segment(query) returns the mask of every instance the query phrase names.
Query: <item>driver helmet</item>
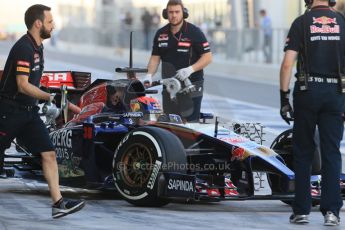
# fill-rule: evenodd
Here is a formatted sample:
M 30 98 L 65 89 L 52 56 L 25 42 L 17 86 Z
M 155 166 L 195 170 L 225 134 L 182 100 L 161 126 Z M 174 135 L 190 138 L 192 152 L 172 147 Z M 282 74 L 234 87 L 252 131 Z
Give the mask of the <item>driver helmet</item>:
M 162 114 L 162 111 L 160 103 L 154 98 L 146 96 L 142 96 L 131 100 L 130 103 L 130 108 L 132 112 L 142 112 L 145 120 L 157 120 L 158 116 Z

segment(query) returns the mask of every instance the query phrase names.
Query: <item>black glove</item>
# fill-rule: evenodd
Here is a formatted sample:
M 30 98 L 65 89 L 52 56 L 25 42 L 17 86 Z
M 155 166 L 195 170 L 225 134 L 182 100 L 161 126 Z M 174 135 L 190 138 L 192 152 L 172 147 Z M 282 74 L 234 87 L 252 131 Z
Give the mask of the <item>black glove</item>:
M 289 99 L 290 90 L 286 91 L 288 92 L 282 92 L 284 91 L 280 90 L 280 95 L 281 103 L 280 114 L 283 120 L 286 121 L 290 126 L 290 121 L 293 121 L 294 116 L 293 111 L 293 110 L 290 104 Z M 289 117 L 288 115 L 289 112 Z

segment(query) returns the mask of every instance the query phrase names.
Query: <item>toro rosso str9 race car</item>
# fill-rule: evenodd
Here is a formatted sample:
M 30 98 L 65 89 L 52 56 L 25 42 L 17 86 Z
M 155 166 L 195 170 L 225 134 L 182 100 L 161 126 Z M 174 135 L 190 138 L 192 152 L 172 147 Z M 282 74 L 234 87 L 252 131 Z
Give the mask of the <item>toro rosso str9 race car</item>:
M 184 123 L 179 115 L 173 114 L 166 114 L 162 111 L 159 101 L 153 97 L 157 90 L 146 89 L 140 81 L 133 79 L 97 80 L 90 85 L 90 73 L 70 72 L 46 72 L 40 84 L 49 91 L 61 93 L 61 100 L 53 104 L 45 104 L 42 109 L 42 115 L 50 133 L 50 137 L 56 149 L 60 181 L 69 185 L 86 188 L 110 188 L 115 190 L 129 203 L 140 206 L 162 206 L 175 199 L 216 201 L 225 200 L 260 199 L 277 199 L 289 202 L 293 196 L 294 186 L 294 173 L 284 161 L 288 159 L 269 148 L 252 141 L 226 127 L 216 118 L 214 122 L 208 124 L 208 119 L 213 117 L 209 114 L 201 114 L 200 123 Z M 21 158 L 21 162 L 13 164 L 17 169 L 30 170 L 40 170 L 40 160 L 33 157 L 30 153 L 26 152 Z M 160 82 L 171 94 L 185 93 L 185 88 L 191 88 L 189 82 L 179 82 L 174 78 Z M 271 191 L 271 194 L 256 195 L 254 177 L 261 173 L 266 173 Z M 67 99 L 79 105 L 81 112 L 73 116 L 67 110 Z M 130 68 L 116 70 L 131 76 L 136 72 L 144 72 L 145 70 Z M 25 152 L 25 146 L 18 141 L 17 145 Z M 6 166 L 10 166 L 11 162 L 5 161 Z M 315 200 L 319 199 L 319 194 L 315 194 Z M 14 157 L 7 153 L 6 158 Z

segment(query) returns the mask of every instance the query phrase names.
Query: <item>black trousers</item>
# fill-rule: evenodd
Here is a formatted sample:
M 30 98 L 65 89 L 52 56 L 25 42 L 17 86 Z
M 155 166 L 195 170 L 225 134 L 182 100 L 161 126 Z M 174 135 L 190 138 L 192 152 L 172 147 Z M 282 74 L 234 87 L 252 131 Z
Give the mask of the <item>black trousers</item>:
M 342 117 L 342 113 L 344 112 L 345 96 L 339 93 L 337 84 L 320 83 L 310 82 L 308 91 L 300 91 L 298 83 L 295 83 L 293 98 L 294 111 L 293 142 L 294 165 L 295 177 L 296 181 L 295 188 L 295 199 L 293 205 L 293 210 L 295 214 L 301 215 L 310 213 L 311 207 L 311 187 L 310 180 L 311 168 L 315 146 L 314 141 L 314 136 L 316 125 L 318 127 L 320 138 L 321 161 L 322 167 L 321 197 L 320 210 L 324 215 L 328 210 L 338 215 L 343 203 L 341 196 L 340 185 L 341 163 L 340 142 L 343 136 L 344 124 Z
M 30 110 L 19 107 L 14 104 L 10 104 L 0 98 L 0 170 L 2 170 L 4 161 L 4 153 L 6 149 L 10 147 L 11 143 L 15 138 L 19 137 L 23 142 L 26 148 L 33 154 L 39 155 L 43 152 L 54 151 L 55 149 L 50 139 L 48 131 L 43 122 L 40 118 L 38 114 L 39 107 L 34 107 Z

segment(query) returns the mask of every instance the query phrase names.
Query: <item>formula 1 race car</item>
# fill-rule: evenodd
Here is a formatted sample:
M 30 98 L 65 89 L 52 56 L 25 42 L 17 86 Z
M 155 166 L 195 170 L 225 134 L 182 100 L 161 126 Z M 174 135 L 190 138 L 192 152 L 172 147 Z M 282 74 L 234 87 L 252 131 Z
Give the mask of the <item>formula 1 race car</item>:
M 60 119 L 60 108 L 64 106 L 66 97 L 57 105 L 45 105 L 42 110 L 46 118 L 47 127 L 50 131 L 51 140 L 56 147 L 56 151 L 60 178 L 61 182 L 76 186 L 114 188 L 129 202 L 136 205 L 159 206 L 166 204 L 173 198 L 182 198 L 192 200 L 206 200 L 215 201 L 225 199 L 289 199 L 294 188 L 294 174 L 284 163 L 282 158 L 272 150 L 247 139 L 231 130 L 223 127 L 218 119 L 212 124 L 205 123 L 212 116 L 202 113 L 202 118 L 205 122 L 197 123 L 183 123 L 179 115 L 171 114 L 164 114 L 157 100 L 147 95 L 156 91 L 145 89 L 139 80 L 120 79 L 118 80 L 97 80 L 82 91 L 72 85 L 62 90 L 62 95 L 67 92 L 71 94 L 74 101 L 79 96 L 79 105 L 82 111 L 67 122 L 56 121 Z M 268 196 L 254 196 L 254 177 L 256 172 L 265 172 L 276 176 L 272 182 L 273 194 Z M 51 72 L 44 75 L 45 86 L 51 91 L 59 91 L 61 86 L 68 84 L 63 79 L 70 79 L 75 80 L 75 72 Z M 20 165 L 16 165 L 18 169 L 33 170 L 40 170 L 39 160 L 26 155 Z M 110 105 L 113 95 L 118 95 L 117 101 L 121 106 Z M 83 73 L 77 72 L 79 78 Z M 90 75 L 84 73 L 85 79 Z

